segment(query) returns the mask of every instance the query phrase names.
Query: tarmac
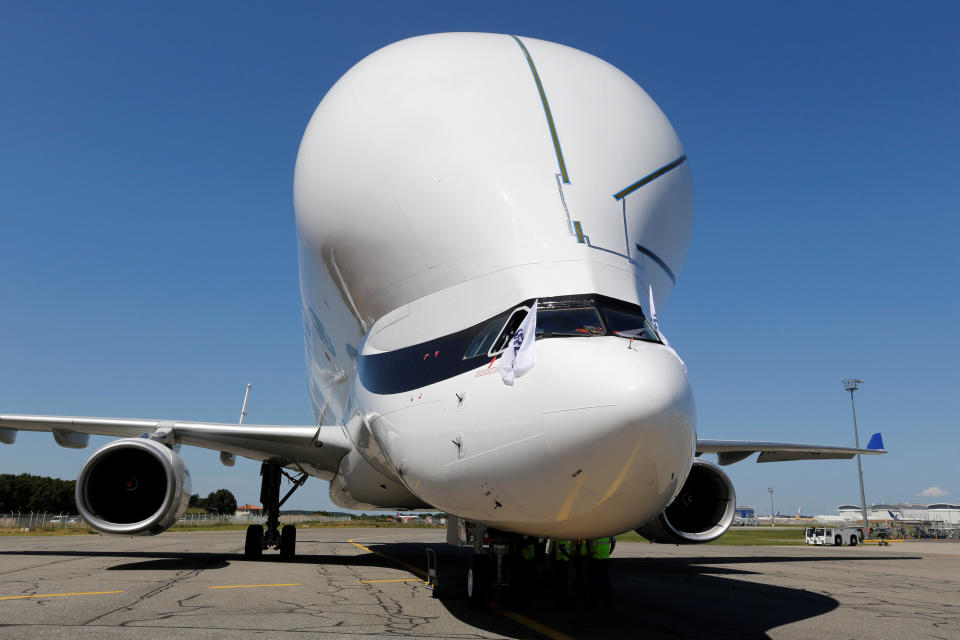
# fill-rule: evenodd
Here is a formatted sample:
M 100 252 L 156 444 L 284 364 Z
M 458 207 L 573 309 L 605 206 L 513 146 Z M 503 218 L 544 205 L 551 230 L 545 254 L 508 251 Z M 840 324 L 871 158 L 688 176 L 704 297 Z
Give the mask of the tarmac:
M 896 542 L 888 547 L 676 546 L 620 542 L 609 566 L 616 600 L 608 606 L 591 607 L 576 601 L 562 608 L 551 600 L 546 576 L 521 610 L 505 600 L 486 613 L 469 607 L 461 589 L 470 551 L 447 546 L 443 529 L 336 529 L 298 529 L 297 559 L 284 563 L 273 551 L 257 562 L 242 559 L 243 531 L 166 533 L 150 538 L 125 538 L 94 535 L 0 537 L 0 638 L 118 638 L 131 639 L 307 637 L 440 638 L 786 638 L 960 638 L 960 542 Z M 429 547 L 439 555 L 440 590 L 431 590 L 421 579 Z

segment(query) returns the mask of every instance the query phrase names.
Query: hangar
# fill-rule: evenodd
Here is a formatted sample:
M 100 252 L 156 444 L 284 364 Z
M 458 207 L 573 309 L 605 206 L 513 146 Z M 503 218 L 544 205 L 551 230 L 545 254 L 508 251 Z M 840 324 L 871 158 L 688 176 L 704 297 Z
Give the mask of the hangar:
M 896 526 L 913 528 L 938 537 L 960 537 L 960 504 L 946 503 L 920 504 L 902 503 L 867 505 L 867 518 L 870 523 L 885 523 L 892 527 Z M 861 520 L 861 506 L 857 504 L 844 504 L 837 507 L 837 511 L 840 516 L 855 522 Z

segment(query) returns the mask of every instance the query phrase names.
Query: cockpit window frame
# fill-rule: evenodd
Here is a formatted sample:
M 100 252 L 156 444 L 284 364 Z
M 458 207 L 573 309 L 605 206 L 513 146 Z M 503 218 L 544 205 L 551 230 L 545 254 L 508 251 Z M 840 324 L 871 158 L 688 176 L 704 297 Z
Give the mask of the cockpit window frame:
M 516 330 L 516 327 L 510 330 L 510 334 L 505 341 L 502 347 L 495 351 L 494 348 L 500 343 L 505 333 L 511 325 L 513 318 L 521 311 L 525 312 L 517 326 L 518 328 L 532 307 L 524 305 L 520 305 L 512 310 L 502 326 L 491 346 L 488 350 L 487 357 L 492 358 L 506 351 L 512 337 Z

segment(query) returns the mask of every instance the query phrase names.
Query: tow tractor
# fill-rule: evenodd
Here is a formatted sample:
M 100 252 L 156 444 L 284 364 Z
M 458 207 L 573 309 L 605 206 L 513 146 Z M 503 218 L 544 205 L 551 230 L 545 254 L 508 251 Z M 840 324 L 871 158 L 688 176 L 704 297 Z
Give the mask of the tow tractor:
M 847 544 L 854 546 L 863 542 L 863 533 L 862 528 L 848 527 L 839 528 L 821 527 L 810 527 L 805 529 L 805 540 L 807 544 L 816 545 L 829 545 L 840 546 Z

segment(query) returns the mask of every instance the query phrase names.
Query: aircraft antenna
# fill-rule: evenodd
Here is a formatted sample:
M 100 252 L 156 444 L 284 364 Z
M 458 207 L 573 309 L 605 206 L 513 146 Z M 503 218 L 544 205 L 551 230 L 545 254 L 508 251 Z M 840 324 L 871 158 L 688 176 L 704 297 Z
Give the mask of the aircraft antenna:
M 249 397 L 253 385 L 249 383 L 246 386 L 241 412 L 238 424 L 244 424 L 247 413 L 247 409 Z M 235 465 L 235 457 L 232 453 L 225 451 L 221 451 L 219 455 L 221 463 L 225 466 L 231 467 Z
M 247 413 L 247 408 L 249 396 L 253 385 L 249 382 L 246 386 L 239 422 L 239 424 L 244 424 Z

